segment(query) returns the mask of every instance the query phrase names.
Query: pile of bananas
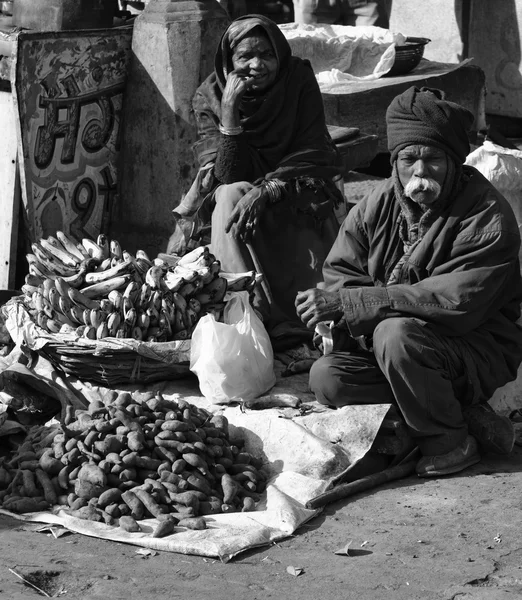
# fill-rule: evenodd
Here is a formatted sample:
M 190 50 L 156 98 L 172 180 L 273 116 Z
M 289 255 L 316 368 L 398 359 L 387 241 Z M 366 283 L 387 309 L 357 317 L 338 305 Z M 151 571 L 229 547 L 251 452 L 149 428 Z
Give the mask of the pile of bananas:
M 51 333 L 71 333 L 94 340 L 110 337 L 162 342 L 189 338 L 200 317 L 210 312 L 219 315 L 224 305 L 223 301 L 226 291 L 252 291 L 258 279 L 255 271 L 240 273 L 222 273 L 220 263 L 207 247 L 199 247 L 182 256 L 161 254 L 152 261 L 142 249 L 134 255 L 122 249 L 119 242 L 102 234 L 94 241 L 86 238 L 79 242 L 63 232 L 57 230 L 56 234 L 31 245 L 32 253 L 27 255 L 29 270 L 22 290 L 27 299 L 33 319 L 43 329 Z

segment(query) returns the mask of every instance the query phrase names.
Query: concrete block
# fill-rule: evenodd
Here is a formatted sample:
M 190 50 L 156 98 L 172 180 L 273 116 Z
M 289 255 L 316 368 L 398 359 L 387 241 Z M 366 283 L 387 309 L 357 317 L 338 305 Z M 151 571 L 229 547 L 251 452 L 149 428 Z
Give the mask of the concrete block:
M 122 138 L 122 157 L 119 198 L 112 220 L 111 236 L 118 238 L 124 247 L 131 251 L 141 248 L 155 256 L 166 248 L 167 241 L 174 228 L 173 211 L 190 185 L 195 174 L 195 163 L 191 147 L 196 139 L 196 130 L 192 112 L 192 98 L 198 86 L 212 71 L 215 51 L 221 36 L 229 22 L 227 14 L 217 1 L 151 0 L 141 15 L 137 17 L 133 36 L 131 64 L 125 98 Z

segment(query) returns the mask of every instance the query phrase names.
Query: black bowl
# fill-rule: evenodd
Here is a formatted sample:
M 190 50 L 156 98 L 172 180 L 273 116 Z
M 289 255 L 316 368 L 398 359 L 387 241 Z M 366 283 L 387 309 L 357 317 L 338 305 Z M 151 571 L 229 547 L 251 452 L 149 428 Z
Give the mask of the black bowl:
M 419 63 L 424 53 L 424 47 L 432 40 L 425 38 L 407 37 L 404 45 L 398 46 L 395 47 L 396 54 L 394 63 L 391 69 L 383 76 L 388 76 L 403 75 L 408 73 L 414 69 Z

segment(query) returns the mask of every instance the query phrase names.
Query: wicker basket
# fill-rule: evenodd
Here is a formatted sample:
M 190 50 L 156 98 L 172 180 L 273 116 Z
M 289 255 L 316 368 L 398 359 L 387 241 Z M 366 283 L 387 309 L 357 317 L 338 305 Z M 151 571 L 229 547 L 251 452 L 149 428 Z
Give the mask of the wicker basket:
M 51 334 L 37 326 L 32 319 L 27 307 L 24 302 L 24 297 L 20 296 L 11 300 L 4 308 L 8 308 L 17 324 L 17 329 L 23 331 L 23 338 L 28 347 L 48 359 L 58 369 L 69 375 L 110 387 L 123 384 L 146 383 L 158 381 L 179 379 L 193 375 L 189 368 L 191 340 L 164 342 L 139 342 L 135 340 L 111 338 L 92 340 L 78 337 L 73 334 Z M 13 338 L 15 332 L 10 332 Z
M 53 365 L 67 374 L 83 380 L 88 380 L 109 387 L 113 387 L 118 385 L 146 383 L 167 380 L 173 380 L 191 376 L 188 359 L 181 362 L 166 362 L 162 360 L 153 358 L 125 348 L 107 348 L 102 341 L 92 341 L 92 346 L 79 345 L 73 341 L 49 341 L 37 351 L 50 360 Z M 141 349 L 155 345 L 169 345 L 173 346 L 178 342 L 169 342 L 152 344 L 144 342 L 140 343 Z M 166 349 L 160 348 L 161 353 Z
M 424 47 L 432 40 L 425 38 L 407 37 L 404 45 L 395 47 L 395 60 L 393 66 L 385 75 L 386 76 L 404 75 L 413 70 L 419 63 L 424 53 Z

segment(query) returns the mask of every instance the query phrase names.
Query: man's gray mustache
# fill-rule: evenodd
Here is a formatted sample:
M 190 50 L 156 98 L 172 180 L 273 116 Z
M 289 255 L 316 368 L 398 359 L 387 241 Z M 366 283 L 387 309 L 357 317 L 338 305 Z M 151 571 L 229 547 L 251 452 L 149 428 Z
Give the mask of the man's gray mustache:
M 420 192 L 428 192 L 433 193 L 438 196 L 441 191 L 441 185 L 433 179 L 423 178 L 412 178 L 407 184 L 404 189 L 406 196 L 412 197 L 410 195 Z

